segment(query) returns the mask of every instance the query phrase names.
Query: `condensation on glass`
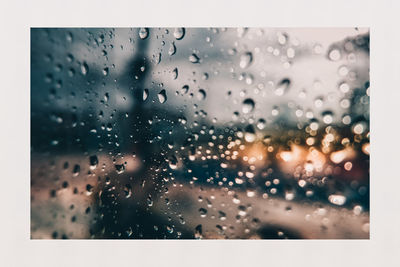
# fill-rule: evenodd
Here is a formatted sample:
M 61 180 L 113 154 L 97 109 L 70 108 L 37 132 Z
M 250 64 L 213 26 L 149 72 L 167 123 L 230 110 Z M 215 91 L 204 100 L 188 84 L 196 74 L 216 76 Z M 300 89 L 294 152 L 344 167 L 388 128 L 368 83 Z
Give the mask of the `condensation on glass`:
M 369 29 L 355 28 L 108 28 L 42 29 L 34 27 L 31 31 L 31 239 L 340 239 L 369 239 L 369 164 L 370 143 L 369 122 Z

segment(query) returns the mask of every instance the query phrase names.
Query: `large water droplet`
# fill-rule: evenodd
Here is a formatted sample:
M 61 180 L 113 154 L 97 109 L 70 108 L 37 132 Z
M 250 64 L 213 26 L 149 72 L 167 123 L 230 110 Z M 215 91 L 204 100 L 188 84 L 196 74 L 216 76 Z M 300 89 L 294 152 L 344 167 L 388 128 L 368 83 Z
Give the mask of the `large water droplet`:
M 244 100 L 242 104 L 242 109 L 243 113 L 247 114 L 248 113 L 252 112 L 254 109 L 255 105 L 254 101 L 250 98 L 248 98 Z
M 160 91 L 157 96 L 158 96 L 158 99 L 160 103 L 164 103 L 168 100 L 167 99 L 166 91 L 164 89 Z
M 184 37 L 185 33 L 185 28 L 175 28 L 173 33 L 174 37 L 178 40 L 180 40 Z
M 139 33 L 139 35 L 140 39 L 144 40 L 145 39 L 148 37 L 149 33 L 149 29 L 147 28 L 140 28 Z

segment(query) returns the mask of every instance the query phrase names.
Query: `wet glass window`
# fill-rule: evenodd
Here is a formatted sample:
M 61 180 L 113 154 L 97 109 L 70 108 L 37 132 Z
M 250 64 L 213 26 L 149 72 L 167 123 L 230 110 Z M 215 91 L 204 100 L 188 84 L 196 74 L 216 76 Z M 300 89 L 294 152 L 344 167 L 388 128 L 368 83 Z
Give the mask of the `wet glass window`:
M 370 98 L 369 75 L 369 29 L 359 28 L 64 28 L 31 28 L 31 239 L 369 239 L 369 157 L 370 151 L 369 104 Z

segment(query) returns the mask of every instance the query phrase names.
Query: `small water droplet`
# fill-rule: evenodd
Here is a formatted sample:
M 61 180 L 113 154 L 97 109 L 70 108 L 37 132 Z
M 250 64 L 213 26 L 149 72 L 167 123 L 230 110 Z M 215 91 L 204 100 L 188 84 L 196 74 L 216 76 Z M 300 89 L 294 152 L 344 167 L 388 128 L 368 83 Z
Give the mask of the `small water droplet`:
M 84 62 L 82 63 L 80 69 L 81 67 L 81 72 L 83 75 L 87 75 L 88 71 L 89 73 L 89 68 L 86 62 Z
M 184 37 L 185 33 L 185 28 L 175 28 L 173 33 L 174 37 L 178 40 L 180 40 Z
M 288 78 L 283 78 L 278 84 L 277 88 L 275 89 L 275 93 L 277 96 L 281 96 L 285 94 L 288 90 L 290 86 L 291 82 Z
M 171 56 L 175 54 L 176 52 L 176 47 L 174 42 L 171 42 L 168 52 L 169 55 Z
M 266 122 L 265 120 L 261 118 L 261 119 L 258 120 L 257 124 L 257 128 L 261 130 L 263 130 L 266 126 Z
M 189 86 L 188 85 L 184 85 L 181 89 L 181 91 L 180 89 L 181 94 L 186 94 L 189 90 Z
M 202 225 L 200 224 L 196 226 L 195 229 L 195 233 L 194 235 L 195 239 L 202 239 Z
M 125 166 L 122 164 L 116 164 L 115 167 L 118 174 L 121 174 L 125 172 Z
M 140 28 L 139 33 L 139 35 L 140 39 L 144 40 L 148 37 L 149 33 L 149 29 L 147 28 Z
M 149 195 L 147 199 L 147 205 L 151 207 L 152 205 L 153 207 L 153 201 L 150 195 Z
M 204 100 L 206 97 L 206 93 L 204 89 L 199 89 L 198 93 L 197 94 L 197 99 L 200 100 Z
M 74 178 L 75 177 L 79 175 L 80 171 L 80 165 L 76 164 L 75 166 L 74 164 L 73 173 Z
M 158 99 L 161 104 L 166 102 L 167 101 L 167 97 L 166 92 L 164 89 L 160 91 L 157 96 L 158 96 Z
M 149 95 L 149 90 L 148 89 L 144 89 L 143 92 L 143 101 L 146 101 Z
M 248 98 L 244 100 L 242 104 L 242 109 L 243 113 L 247 114 L 248 113 L 252 112 L 254 109 L 255 105 L 254 101 L 250 98 Z
M 200 217 L 204 218 L 205 216 L 206 218 L 207 212 L 207 210 L 205 208 L 201 208 L 199 209 Z
M 174 69 L 172 72 L 172 77 L 175 81 L 178 77 L 178 70 L 179 69 L 175 68 Z
M 177 158 L 173 155 L 168 159 L 169 165 L 169 167 L 173 170 L 177 169 L 178 162 Z
M 193 55 L 192 53 L 189 57 L 189 61 L 194 64 L 199 63 L 200 59 L 197 55 L 193 53 Z
M 103 75 L 106 76 L 107 76 L 109 72 L 109 68 L 107 67 L 103 69 Z
M 98 164 L 98 159 L 96 155 L 92 155 L 92 157 L 91 155 L 89 159 L 90 163 L 90 169 L 92 170 L 96 169 L 96 168 Z
M 251 52 L 246 52 L 241 55 L 240 60 L 239 66 L 243 69 L 249 67 L 253 60 L 253 56 Z

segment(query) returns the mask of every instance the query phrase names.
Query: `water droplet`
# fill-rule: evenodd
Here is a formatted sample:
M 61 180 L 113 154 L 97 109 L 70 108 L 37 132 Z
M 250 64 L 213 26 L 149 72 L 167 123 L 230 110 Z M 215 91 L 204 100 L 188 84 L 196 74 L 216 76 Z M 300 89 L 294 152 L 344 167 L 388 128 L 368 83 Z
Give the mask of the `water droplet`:
M 150 195 L 149 195 L 147 199 L 147 205 L 151 207 L 152 205 L 153 207 L 153 201 Z
M 107 67 L 103 69 L 103 75 L 106 76 L 107 76 L 109 72 L 109 68 Z
M 185 33 L 185 28 L 175 28 L 173 33 L 174 37 L 178 40 L 180 40 L 184 37 Z
M 125 166 L 122 164 L 116 164 L 115 167 L 118 174 L 121 174 L 125 172 Z
M 243 113 L 247 114 L 248 113 L 252 112 L 254 109 L 255 105 L 254 101 L 250 98 L 248 98 L 244 100 L 242 104 L 242 109 Z
M 172 77 L 175 81 L 178 77 L 178 70 L 179 69 L 175 68 L 174 69 L 172 72 Z
M 148 89 L 144 89 L 143 92 L 143 101 L 146 101 L 149 95 L 149 90 Z
M 219 219 L 222 221 L 226 220 L 226 213 L 222 212 L 224 211 L 220 211 L 218 212 L 219 216 Z
M 186 94 L 189 90 L 189 86 L 188 85 L 184 85 L 181 89 L 181 91 L 180 89 L 181 94 Z
M 257 124 L 257 128 L 261 130 L 263 130 L 266 126 L 266 122 L 265 120 L 261 118 L 261 119 L 258 120 Z
M 90 169 L 92 170 L 96 169 L 96 168 L 98 164 L 98 159 L 96 155 L 92 155 L 92 157 L 91 155 L 89 159 L 90 163 Z
M 177 169 L 178 160 L 177 159 L 173 154 L 168 160 L 169 164 L 169 167 L 173 170 Z
M 200 88 L 197 94 L 198 101 L 199 100 L 204 100 L 206 98 L 206 94 L 205 90 L 201 89 Z
M 239 66 L 243 69 L 249 67 L 253 60 L 253 56 L 251 52 L 246 52 L 241 55 L 240 60 Z
M 158 99 L 161 104 L 166 102 L 167 101 L 167 97 L 166 92 L 164 89 L 160 91 L 157 96 L 158 96 Z
M 194 64 L 199 63 L 200 60 L 199 57 L 195 54 L 194 53 L 189 56 L 189 61 Z
M 87 75 L 88 71 L 89 73 L 89 68 L 86 62 L 84 62 L 82 63 L 80 69 L 81 67 L 81 72 L 83 75 Z
M 169 55 L 171 56 L 175 54 L 176 52 L 176 47 L 174 43 L 175 42 L 171 42 L 168 52 Z
M 147 28 L 140 28 L 139 33 L 139 35 L 140 39 L 144 40 L 145 39 L 148 37 L 149 33 L 149 29 Z
M 281 96 L 285 94 L 288 90 L 290 86 L 291 82 L 288 78 L 283 78 L 279 83 L 276 89 L 275 88 L 275 93 L 277 96 Z
M 202 225 L 200 224 L 196 226 L 195 229 L 195 233 L 194 235 L 195 239 L 201 239 L 202 237 Z
M 80 171 L 80 165 L 76 164 L 75 166 L 74 164 L 73 173 L 74 178 L 75 177 L 79 175 Z
M 207 210 L 205 208 L 201 208 L 199 209 L 200 217 L 204 218 L 205 216 L 206 218 L 207 212 Z
M 128 198 L 130 198 L 132 195 L 132 188 L 130 184 L 126 184 L 124 188 L 125 197 Z

